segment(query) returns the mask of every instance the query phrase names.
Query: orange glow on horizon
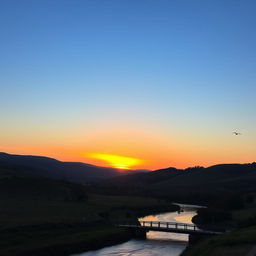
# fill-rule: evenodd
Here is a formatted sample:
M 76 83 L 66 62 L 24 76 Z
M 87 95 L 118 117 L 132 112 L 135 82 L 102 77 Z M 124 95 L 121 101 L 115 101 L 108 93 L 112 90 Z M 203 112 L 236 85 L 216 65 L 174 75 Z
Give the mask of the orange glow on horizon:
M 129 157 L 116 155 L 101 153 L 90 153 L 86 155 L 90 158 L 96 159 L 102 161 L 107 164 L 111 167 L 119 169 L 128 170 L 132 168 L 137 167 L 143 163 L 144 161 L 140 159 Z

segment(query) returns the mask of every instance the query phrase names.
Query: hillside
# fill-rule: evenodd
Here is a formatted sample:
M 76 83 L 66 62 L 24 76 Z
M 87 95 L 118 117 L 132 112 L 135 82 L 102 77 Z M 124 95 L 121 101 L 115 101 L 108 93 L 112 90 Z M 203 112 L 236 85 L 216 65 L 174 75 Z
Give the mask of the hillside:
M 227 164 L 217 165 L 206 168 L 200 167 L 190 168 L 183 170 L 179 170 L 174 168 L 170 168 L 154 171 L 150 173 L 143 173 L 112 178 L 99 183 L 96 188 L 99 190 L 111 193 L 113 188 L 120 193 L 129 194 L 137 193 L 142 195 L 158 196 L 176 200 L 185 198 L 187 200 L 197 201 L 201 198 L 208 197 L 215 197 L 224 194 L 229 194 L 254 191 L 256 182 L 256 163 L 250 164 Z
M 76 252 L 80 252 L 127 240 L 131 235 L 128 231 L 116 228 L 109 224 L 109 220 L 113 218 L 115 220 L 119 218 L 123 219 L 129 217 L 135 218 L 138 213 L 150 212 L 154 209 L 171 210 L 170 204 L 153 199 L 148 198 L 98 195 L 89 193 L 84 185 L 64 181 L 56 180 L 34 175 L 11 166 L 7 167 L 0 167 L 0 202 L 1 206 L 0 215 L 0 256 L 43 255 L 70 255 Z
M 43 176 L 39 173 L 44 170 L 50 170 L 50 166 L 59 161 L 42 157 L 43 168 L 39 170 L 32 165 L 34 160 L 38 166 L 38 157 L 28 157 L 25 161 L 12 164 L 7 161 L 0 161 L 0 200 L 1 204 L 0 219 L 1 232 L 0 241 L 0 254 L 5 256 L 36 255 L 60 255 L 69 255 L 73 252 L 97 248 L 93 241 L 109 241 L 109 244 L 119 241 L 123 241 L 131 236 L 125 231 L 114 228 L 107 223 L 113 219 L 135 218 L 140 214 L 158 211 L 174 210 L 169 202 L 150 198 L 154 197 L 184 202 L 206 202 L 211 205 L 210 214 L 211 220 L 213 211 L 217 222 L 218 212 L 223 215 L 227 209 L 232 215 L 232 219 L 225 220 L 238 227 L 246 227 L 252 224 L 255 216 L 255 204 L 249 200 L 256 192 L 255 184 L 256 178 L 256 164 L 235 164 L 217 165 L 207 168 L 198 167 L 181 170 L 173 168 L 169 168 L 146 173 L 142 173 L 113 177 L 106 180 L 102 180 L 95 185 L 86 186 L 69 182 L 64 180 L 52 179 Z M 239 197 L 243 197 L 244 207 L 236 203 Z M 94 193 L 100 191 L 102 195 Z
M 108 178 L 123 174 L 118 169 L 101 167 L 78 162 L 63 162 L 52 158 L 37 156 L 15 155 L 8 154 L 4 153 L 0 153 L 0 167 L 6 167 L 14 169 L 17 171 L 22 171 L 22 172 L 54 179 L 64 180 L 77 183 L 83 184 L 96 181 L 97 180 Z
M 15 168 L 0 167 L 0 199 L 7 200 L 46 200 L 77 201 L 81 201 L 86 200 L 87 195 L 85 187 L 83 185 L 71 183 L 72 182 L 53 180 L 55 179 L 50 179 L 39 176 L 32 175 L 28 173 L 19 170 L 18 172 Z

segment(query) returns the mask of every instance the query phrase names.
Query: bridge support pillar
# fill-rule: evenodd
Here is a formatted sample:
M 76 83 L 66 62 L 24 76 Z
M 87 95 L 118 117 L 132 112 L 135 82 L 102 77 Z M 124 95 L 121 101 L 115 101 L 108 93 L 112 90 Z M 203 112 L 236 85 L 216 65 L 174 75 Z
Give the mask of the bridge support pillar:
M 205 239 L 206 238 L 207 238 L 211 235 L 206 234 L 208 235 L 204 234 L 190 234 L 189 237 L 189 245 L 193 245 Z
M 146 239 L 146 234 L 147 232 L 145 230 L 133 229 L 131 231 L 133 235 L 134 238 L 141 239 Z

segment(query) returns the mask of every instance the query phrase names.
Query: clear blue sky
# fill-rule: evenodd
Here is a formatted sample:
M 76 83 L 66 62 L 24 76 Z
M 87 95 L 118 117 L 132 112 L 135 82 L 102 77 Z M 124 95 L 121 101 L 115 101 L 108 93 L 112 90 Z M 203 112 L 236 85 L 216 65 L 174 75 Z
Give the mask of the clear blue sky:
M 251 161 L 256 150 L 256 121 L 256 14 L 256 1 L 228 0 L 179 0 L 175 1 L 169 0 L 50 0 L 1 0 L 0 5 L 0 111 L 1 119 L 0 150 L 21 153 L 33 153 L 32 146 L 38 145 L 55 147 L 81 149 L 83 144 L 85 151 L 102 151 L 111 153 L 132 155 L 132 147 L 127 145 L 130 151 L 98 142 L 91 150 L 93 141 L 88 142 L 86 134 L 93 134 L 97 129 L 97 138 L 105 136 L 105 130 L 117 131 L 125 136 L 139 139 L 145 129 L 149 129 L 149 135 L 139 143 L 137 155 L 145 157 L 148 151 L 142 152 L 147 138 L 151 144 L 158 140 L 157 147 L 151 150 L 154 154 L 162 142 L 166 142 L 167 148 L 163 145 L 162 152 L 170 161 L 165 164 L 183 166 L 198 164 L 209 164 L 224 161 Z M 244 137 L 239 138 L 239 144 L 233 144 L 232 130 L 242 131 Z M 194 156 L 182 161 L 182 156 L 187 155 L 198 145 L 197 140 L 201 148 Z M 237 156 L 228 155 L 235 148 L 240 150 Z M 121 139 L 110 132 L 107 136 L 111 134 L 113 141 Z M 203 155 L 205 147 L 209 151 L 207 157 Z M 73 155 L 66 154 L 65 159 L 72 159 Z M 124 138 L 123 147 L 128 143 Z

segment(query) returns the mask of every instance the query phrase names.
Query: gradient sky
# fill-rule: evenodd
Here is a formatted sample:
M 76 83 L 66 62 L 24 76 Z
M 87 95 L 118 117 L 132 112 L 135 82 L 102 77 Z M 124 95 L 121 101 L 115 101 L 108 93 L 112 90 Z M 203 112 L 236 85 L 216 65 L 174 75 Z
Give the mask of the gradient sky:
M 102 165 L 107 163 L 88 157 L 92 153 L 110 154 L 136 158 L 144 161 L 135 168 L 145 168 L 154 169 L 172 166 L 181 168 L 198 165 L 208 166 L 219 163 L 249 162 L 256 161 L 256 1 L 237 0 L 54 0 L 1 0 L 0 5 L 0 145 L 0 151 L 21 154 L 34 154 L 54 157 L 61 160 L 78 161 Z M 234 136 L 233 131 L 240 131 L 242 136 Z

